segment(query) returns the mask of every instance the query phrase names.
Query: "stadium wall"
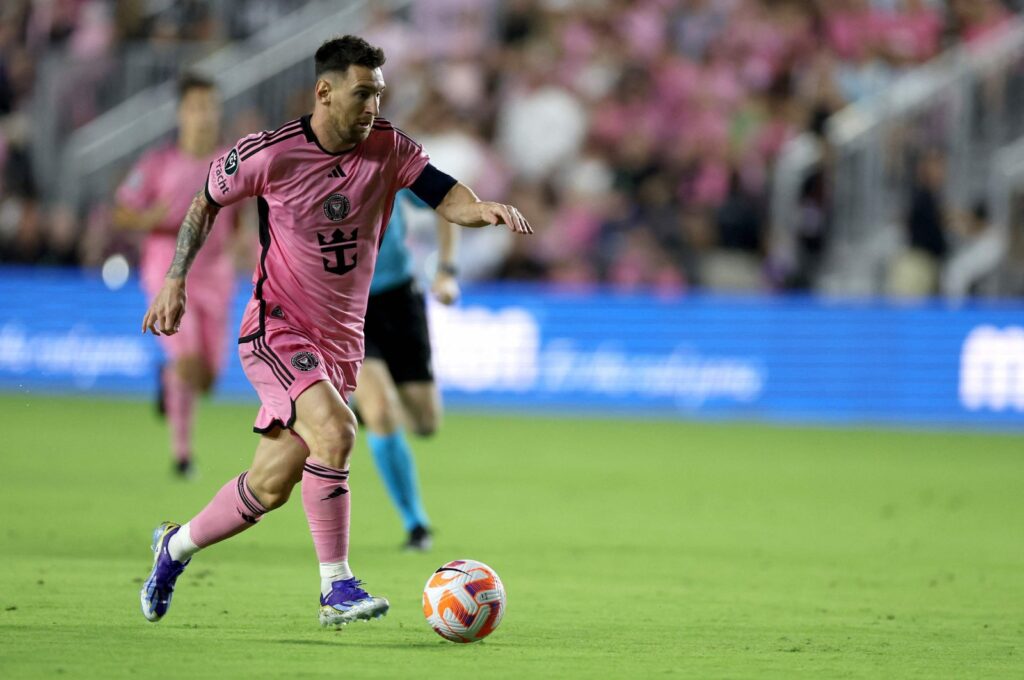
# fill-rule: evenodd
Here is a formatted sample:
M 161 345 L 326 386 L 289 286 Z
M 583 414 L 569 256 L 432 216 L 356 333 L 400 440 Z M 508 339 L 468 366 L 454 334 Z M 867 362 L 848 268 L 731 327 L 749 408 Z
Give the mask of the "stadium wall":
M 470 287 L 458 307 L 430 306 L 436 370 L 448 404 L 457 407 L 529 411 L 645 415 L 665 417 L 958 426 L 1024 430 L 1024 304 L 1017 302 L 950 304 L 936 301 L 914 304 L 827 301 L 805 297 L 667 297 L 594 291 L 562 292 L 543 287 Z M 139 332 L 145 301 L 134 279 L 118 290 L 109 290 L 97 274 L 43 269 L 0 269 L 0 391 L 23 393 L 97 393 L 151 396 L 160 355 L 156 340 Z M 221 399 L 254 399 L 236 358 L 232 337 L 227 372 L 217 389 Z M 251 287 L 240 284 L 232 322 L 235 326 Z

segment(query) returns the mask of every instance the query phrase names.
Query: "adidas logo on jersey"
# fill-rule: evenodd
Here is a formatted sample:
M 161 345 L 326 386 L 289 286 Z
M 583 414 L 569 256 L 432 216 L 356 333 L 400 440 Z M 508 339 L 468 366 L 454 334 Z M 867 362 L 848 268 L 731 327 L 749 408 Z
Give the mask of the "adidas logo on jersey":
M 341 168 L 339 163 L 334 168 L 328 176 L 334 178 L 338 178 L 345 177 L 346 175 Z

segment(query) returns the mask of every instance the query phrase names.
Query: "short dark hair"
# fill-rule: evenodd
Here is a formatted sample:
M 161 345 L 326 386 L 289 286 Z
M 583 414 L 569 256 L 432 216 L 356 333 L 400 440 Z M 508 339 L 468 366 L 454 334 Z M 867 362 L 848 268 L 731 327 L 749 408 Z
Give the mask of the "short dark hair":
M 323 73 L 331 71 L 344 72 L 353 64 L 372 69 L 380 68 L 384 63 L 386 59 L 382 49 L 371 45 L 361 37 L 353 35 L 345 35 L 324 42 L 315 53 L 315 74 L 318 79 Z
M 186 72 L 179 77 L 177 84 L 177 90 L 179 103 L 192 89 L 198 89 L 211 90 L 216 89 L 216 84 L 212 79 L 193 72 Z

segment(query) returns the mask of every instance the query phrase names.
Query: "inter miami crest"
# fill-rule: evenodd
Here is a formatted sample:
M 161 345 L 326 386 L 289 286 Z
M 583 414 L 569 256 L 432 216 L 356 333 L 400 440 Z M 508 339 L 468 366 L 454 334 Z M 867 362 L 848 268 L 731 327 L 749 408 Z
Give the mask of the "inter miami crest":
M 358 262 L 357 243 L 358 228 L 354 228 L 348 235 L 339 228 L 326 236 L 322 233 L 317 233 L 317 239 L 323 257 L 322 261 L 325 271 L 340 275 L 345 274 L 355 268 Z
M 237 171 L 239 163 L 239 159 L 237 150 L 233 148 L 226 157 L 224 164 L 224 171 L 226 175 L 231 176 Z
M 316 368 L 319 364 L 319 359 L 313 353 L 306 351 L 301 351 L 292 356 L 291 363 L 293 367 L 302 372 L 307 372 Z
M 324 202 L 323 207 L 323 211 L 326 217 L 332 221 L 337 222 L 343 220 L 348 214 L 350 210 L 350 203 L 348 198 L 344 194 L 336 193 L 330 195 Z

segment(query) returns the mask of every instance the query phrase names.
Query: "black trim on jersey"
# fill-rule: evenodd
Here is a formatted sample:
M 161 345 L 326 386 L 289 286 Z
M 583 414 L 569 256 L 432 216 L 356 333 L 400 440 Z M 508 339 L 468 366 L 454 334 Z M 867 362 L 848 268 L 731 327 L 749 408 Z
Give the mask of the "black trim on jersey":
M 238 344 L 249 342 L 263 335 L 265 331 L 265 324 L 266 302 L 263 298 L 263 285 L 267 277 L 266 270 L 266 259 L 271 242 L 271 238 L 269 222 L 269 205 L 261 195 L 257 200 L 259 223 L 259 239 L 261 250 L 259 266 L 260 274 L 254 289 L 254 298 L 259 301 L 259 309 L 258 330 L 253 333 L 239 338 Z
M 423 169 L 417 178 L 409 188 L 419 198 L 433 208 L 437 208 L 449 192 L 457 183 L 455 179 L 428 163 Z
M 418 147 L 422 147 L 422 145 L 402 130 L 394 125 L 389 121 L 385 119 L 377 119 L 373 125 L 373 129 L 381 131 L 393 131 Z
M 207 180 L 204 184 L 204 191 L 207 202 L 218 208 L 219 209 L 224 207 L 214 199 L 211 194 L 209 190 L 208 181 L 208 177 Z
M 329 151 L 323 147 L 313 131 L 311 125 L 311 114 L 307 114 L 299 119 L 301 123 L 303 132 L 307 141 L 313 143 L 324 153 L 333 156 L 341 156 L 349 153 L 359 146 L 357 144 L 350 149 L 336 152 Z
M 256 134 L 252 139 L 244 140 L 237 145 L 236 149 L 239 154 L 246 153 L 255 146 L 270 141 L 277 136 L 285 132 L 290 132 L 300 129 L 300 122 L 297 118 L 288 122 L 271 132 L 265 131 Z
M 297 130 L 271 140 L 264 143 L 251 149 L 239 157 L 239 162 L 243 161 L 249 158 L 263 150 L 278 143 L 303 134 L 302 129 L 297 129 Z

